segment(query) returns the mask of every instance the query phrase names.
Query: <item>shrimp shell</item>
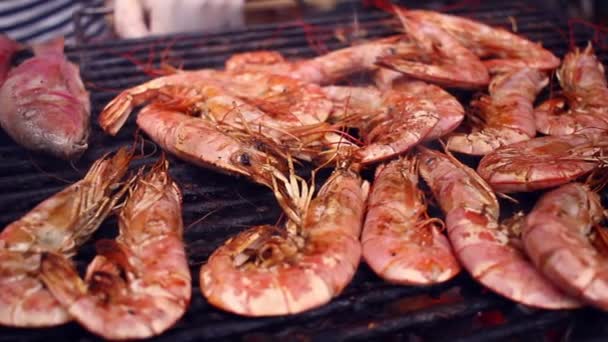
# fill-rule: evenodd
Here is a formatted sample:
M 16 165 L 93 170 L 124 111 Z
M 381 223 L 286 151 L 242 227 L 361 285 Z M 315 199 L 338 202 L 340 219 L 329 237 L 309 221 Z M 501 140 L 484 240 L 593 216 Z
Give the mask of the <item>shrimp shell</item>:
M 45 284 L 68 311 L 70 315 L 90 331 L 107 339 L 123 339 L 146 338 L 160 334 L 173 325 L 185 312 L 191 297 L 191 278 L 182 237 L 183 231 L 181 208 L 182 196 L 177 184 L 172 181 L 168 173 L 168 163 L 163 158 L 148 174 L 139 177 L 119 216 L 120 235 L 114 240 L 103 240 L 96 242 L 98 256 L 89 264 L 84 282 L 79 276 L 73 265 L 65 258 L 52 254 L 45 256 L 41 266 Z
M 446 215 L 446 221 L 448 236 L 456 254 L 462 264 L 476 280 L 493 291 L 512 300 L 529 306 L 548 309 L 558 309 L 573 308 L 581 306 L 579 302 L 564 294 L 539 273 L 521 250 L 515 247 L 511 241 L 513 238 L 507 235 L 498 225 L 499 207 L 496 197 L 488 185 L 471 169 L 459 163 L 456 159 L 432 150 L 422 149 L 420 155 L 420 171 Z
M 361 239 L 364 259 L 376 274 L 391 283 L 410 285 L 431 285 L 449 280 L 460 272 L 460 266 L 453 253 L 449 241 L 441 232 L 436 220 L 429 219 L 423 193 L 417 188 L 418 174 L 415 158 L 404 158 L 393 161 L 378 168 L 368 201 L 367 212 Z
M 595 248 L 590 237 L 594 227 L 602 221 L 604 215 L 599 196 L 584 185 L 579 183 L 570 183 L 544 194 L 527 217 L 523 231 L 523 238 L 524 246 L 531 259 L 542 272 L 557 285 L 569 294 L 597 307 L 603 310 L 608 310 L 608 267 L 606 263 L 606 257 Z
M 539 137 L 526 141 L 501 147 L 488 154 L 480 161 L 477 171 L 481 177 L 489 183 L 495 191 L 504 193 L 533 191 L 558 186 L 569 182 L 591 171 L 603 163 L 608 147 L 608 141 L 605 135 L 574 134 L 572 135 Z

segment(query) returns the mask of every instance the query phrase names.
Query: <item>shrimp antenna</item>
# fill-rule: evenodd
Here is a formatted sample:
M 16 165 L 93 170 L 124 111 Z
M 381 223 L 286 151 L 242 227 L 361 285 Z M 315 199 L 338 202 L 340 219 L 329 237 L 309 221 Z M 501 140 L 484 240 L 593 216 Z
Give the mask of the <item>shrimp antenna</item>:
M 128 153 L 135 159 L 139 159 L 142 157 L 137 157 L 135 156 L 139 146 L 143 143 L 143 139 L 140 135 L 139 132 L 139 128 L 137 128 L 133 134 L 133 145 L 132 143 L 128 151 Z
M 604 167 L 600 166 L 594 169 L 587 177 L 585 184 L 587 184 L 591 190 L 595 192 L 599 192 L 605 188 L 608 184 L 608 172 L 605 171 Z
M 58 176 L 50 172 L 46 171 L 35 162 L 31 154 L 29 153 L 28 152 L 28 157 L 30 161 L 30 162 L 37 170 L 51 178 L 57 180 L 66 184 L 71 184 L 74 182 Z
M 83 174 L 83 171 L 77 168 L 78 167 L 74 164 L 74 160 L 70 160 L 69 163 L 70 167 L 75 171 L 80 174 Z
M 191 223 L 187 226 L 186 226 L 184 230 L 187 230 L 196 225 L 202 222 L 212 215 L 216 213 L 225 208 L 225 206 L 223 206 L 210 211 L 206 213 L 201 217 L 197 219 Z
M 515 198 L 506 194 L 506 193 L 499 192 L 495 192 L 497 197 L 507 200 L 515 204 L 519 204 L 520 202 Z
M 140 144 L 140 157 L 136 158 L 138 159 L 145 159 L 156 154 L 158 150 L 158 146 L 156 143 L 145 138 L 143 135 L 139 134 L 136 138 L 136 143 L 139 142 Z M 152 151 L 146 154 L 145 153 L 145 148 L 147 142 L 153 149 Z M 164 152 L 162 152 L 162 153 L 164 157 Z

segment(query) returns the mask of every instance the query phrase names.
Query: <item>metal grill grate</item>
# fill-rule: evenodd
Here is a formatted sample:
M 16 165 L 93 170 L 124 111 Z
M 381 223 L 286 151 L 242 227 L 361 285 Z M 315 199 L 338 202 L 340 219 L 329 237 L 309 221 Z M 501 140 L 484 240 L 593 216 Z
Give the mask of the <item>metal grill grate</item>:
M 203 298 L 198 287 L 198 274 L 200 266 L 214 249 L 228 237 L 250 225 L 275 222 L 280 213 L 269 191 L 259 186 L 192 166 L 172 158 L 171 173 L 181 186 L 184 194 L 184 221 L 187 228 L 185 236 L 194 283 L 192 301 L 186 314 L 172 329 L 155 339 L 170 341 L 237 337 L 252 339 L 280 339 L 327 340 L 368 339 L 391 333 L 396 335 L 396 340 L 417 340 L 493 341 L 506 339 L 545 340 L 558 336 L 575 340 L 608 336 L 608 316 L 589 309 L 570 312 L 546 312 L 527 309 L 488 293 L 464 274 L 449 283 L 429 288 L 393 286 L 381 281 L 363 263 L 352 283 L 343 294 L 324 307 L 294 316 L 253 319 L 239 317 L 214 309 Z M 388 14 L 347 2 L 335 13 L 306 20 L 313 32 L 298 23 L 256 26 L 247 30 L 208 35 L 186 34 L 166 37 L 85 45 L 68 49 L 68 56 L 81 64 L 83 78 L 90 91 L 95 119 L 101 108 L 120 90 L 150 79 L 142 66 L 148 62 L 157 67 L 164 52 L 170 62 L 181 63 L 185 69 L 220 67 L 232 53 L 260 49 L 277 50 L 290 57 L 307 57 L 315 54 L 309 40 L 322 41 L 327 49 L 335 49 L 347 45 L 335 38 L 336 29 L 347 31 L 354 29 L 354 17 L 366 38 L 385 36 L 395 32 L 398 23 Z M 105 153 L 132 142 L 135 125 L 133 118 L 117 137 L 107 137 L 94 125 L 89 149 L 73 169 L 62 162 L 27 152 L 14 144 L 4 133 L 0 134 L 0 227 L 16 219 L 41 200 L 65 186 L 69 182 L 79 179 L 91 163 Z M 512 20 L 517 23 L 518 32 L 543 45 L 562 57 L 568 48 L 568 28 L 564 19 L 530 7 L 524 1 L 512 3 L 500 2 L 475 2 L 467 8 L 454 9 L 449 12 L 470 17 L 494 25 L 512 27 Z M 97 339 L 72 322 L 65 326 L 49 329 L 22 329 L 0 328 L 0 340 L 92 340 Z M 93 239 L 116 236 L 115 219 L 110 219 L 95 235 Z M 83 247 L 76 260 L 82 268 L 94 255 L 94 246 L 90 243 Z M 593 37 L 586 29 L 573 30 L 576 44 L 580 46 Z M 487 319 L 498 311 L 506 318 L 505 322 Z M 137 161 L 132 167 L 155 161 L 156 156 Z M 465 300 L 451 300 L 450 293 L 459 292 Z M 599 51 L 604 62 L 608 55 Z M 196 223 L 198 219 L 208 214 L 204 221 Z M 596 42 L 606 43 L 596 36 Z M 141 62 L 138 67 L 133 59 Z

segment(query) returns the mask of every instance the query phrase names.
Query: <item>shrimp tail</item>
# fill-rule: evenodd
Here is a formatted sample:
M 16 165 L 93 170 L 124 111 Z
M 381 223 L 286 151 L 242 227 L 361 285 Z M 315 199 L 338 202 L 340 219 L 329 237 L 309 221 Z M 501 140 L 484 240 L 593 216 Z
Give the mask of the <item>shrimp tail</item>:
M 78 274 L 74 266 L 70 260 L 61 255 L 53 253 L 44 253 L 42 256 L 40 278 L 45 285 L 56 299 L 65 306 L 68 307 L 78 299 L 82 295 L 86 293 L 86 286 Z
M 135 273 L 135 269 L 129 261 L 130 257 L 130 253 L 119 243 L 114 240 L 107 239 L 103 239 L 98 241 L 95 245 L 97 254 L 103 257 L 105 262 L 109 262 L 118 268 L 128 273 Z M 90 269 L 91 269 L 96 267 L 91 266 Z M 92 266 L 95 262 L 94 259 Z
M 130 95 L 124 95 L 113 100 L 105 107 L 102 114 L 99 118 L 99 124 L 108 134 L 115 135 L 126 122 L 133 107 L 133 97 Z

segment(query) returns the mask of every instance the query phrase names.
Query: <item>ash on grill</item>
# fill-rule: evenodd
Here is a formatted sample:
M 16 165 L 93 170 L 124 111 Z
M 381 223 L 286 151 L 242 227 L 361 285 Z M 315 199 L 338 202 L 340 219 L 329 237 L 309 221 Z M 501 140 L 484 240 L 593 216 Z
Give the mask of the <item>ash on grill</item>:
M 192 301 L 185 316 L 171 329 L 155 339 L 169 341 L 237 337 L 245 339 L 289 339 L 336 340 L 376 338 L 386 334 L 394 334 L 396 340 L 444 340 L 469 341 L 524 340 L 529 341 L 597 339 L 608 335 L 608 316 L 591 309 L 550 312 L 525 308 L 491 294 L 464 274 L 445 284 L 428 288 L 389 285 L 378 278 L 363 263 L 352 282 L 342 295 L 323 307 L 299 315 L 256 319 L 238 317 L 218 310 L 206 303 L 194 278 Z M 152 55 L 153 66 L 158 67 L 162 56 L 189 69 L 221 67 L 226 59 L 235 53 L 259 49 L 277 50 L 289 57 L 307 57 L 315 55 L 304 28 L 297 24 L 261 25 L 247 30 L 208 35 L 187 34 L 168 37 L 83 45 L 67 50 L 68 57 L 81 65 L 83 78 L 91 93 L 93 120 L 100 111 L 119 91 L 150 79 L 143 66 Z M 279 217 L 279 209 L 269 191 L 246 180 L 240 181 L 172 159 L 170 172 L 182 188 L 184 195 L 183 213 L 187 246 L 192 274 L 196 274 L 211 252 L 230 236 L 251 225 L 274 222 Z M 0 225 L 4 226 L 19 217 L 37 203 L 79 178 L 92 162 L 105 153 L 133 142 L 134 118 L 115 138 L 107 136 L 94 124 L 90 142 L 90 148 L 74 168 L 54 160 L 25 151 L 12 142 L 4 133 L 0 134 Z M 581 46 L 593 38 L 603 63 L 608 56 L 602 49 L 607 39 L 579 24 L 569 30 L 565 19 L 531 7 L 523 2 L 476 2 L 467 9 L 460 7 L 439 10 L 473 18 L 489 24 L 511 28 L 513 19 L 517 24 L 518 33 L 537 41 L 560 57 L 566 53 L 570 43 Z M 393 34 L 398 23 L 390 14 L 348 3 L 340 6 L 338 12 L 305 21 L 316 28 L 314 38 L 331 50 L 342 47 L 353 38 L 372 38 Z M 97 339 L 73 322 L 65 326 L 49 329 L 22 329 L 0 328 L 0 340 L 93 340 Z M 76 258 L 79 267 L 83 268 L 95 254 L 93 241 L 84 246 Z M 116 220 L 108 220 L 91 240 L 116 236 Z M 156 154 L 131 164 L 133 168 L 156 161 Z M 353 13 L 356 13 L 358 31 L 354 34 Z M 152 144 L 148 144 L 145 153 L 155 153 Z M 531 206 L 533 197 L 521 199 Z M 573 41 L 569 42 L 567 32 L 572 32 Z M 146 61 L 134 66 L 133 60 Z

